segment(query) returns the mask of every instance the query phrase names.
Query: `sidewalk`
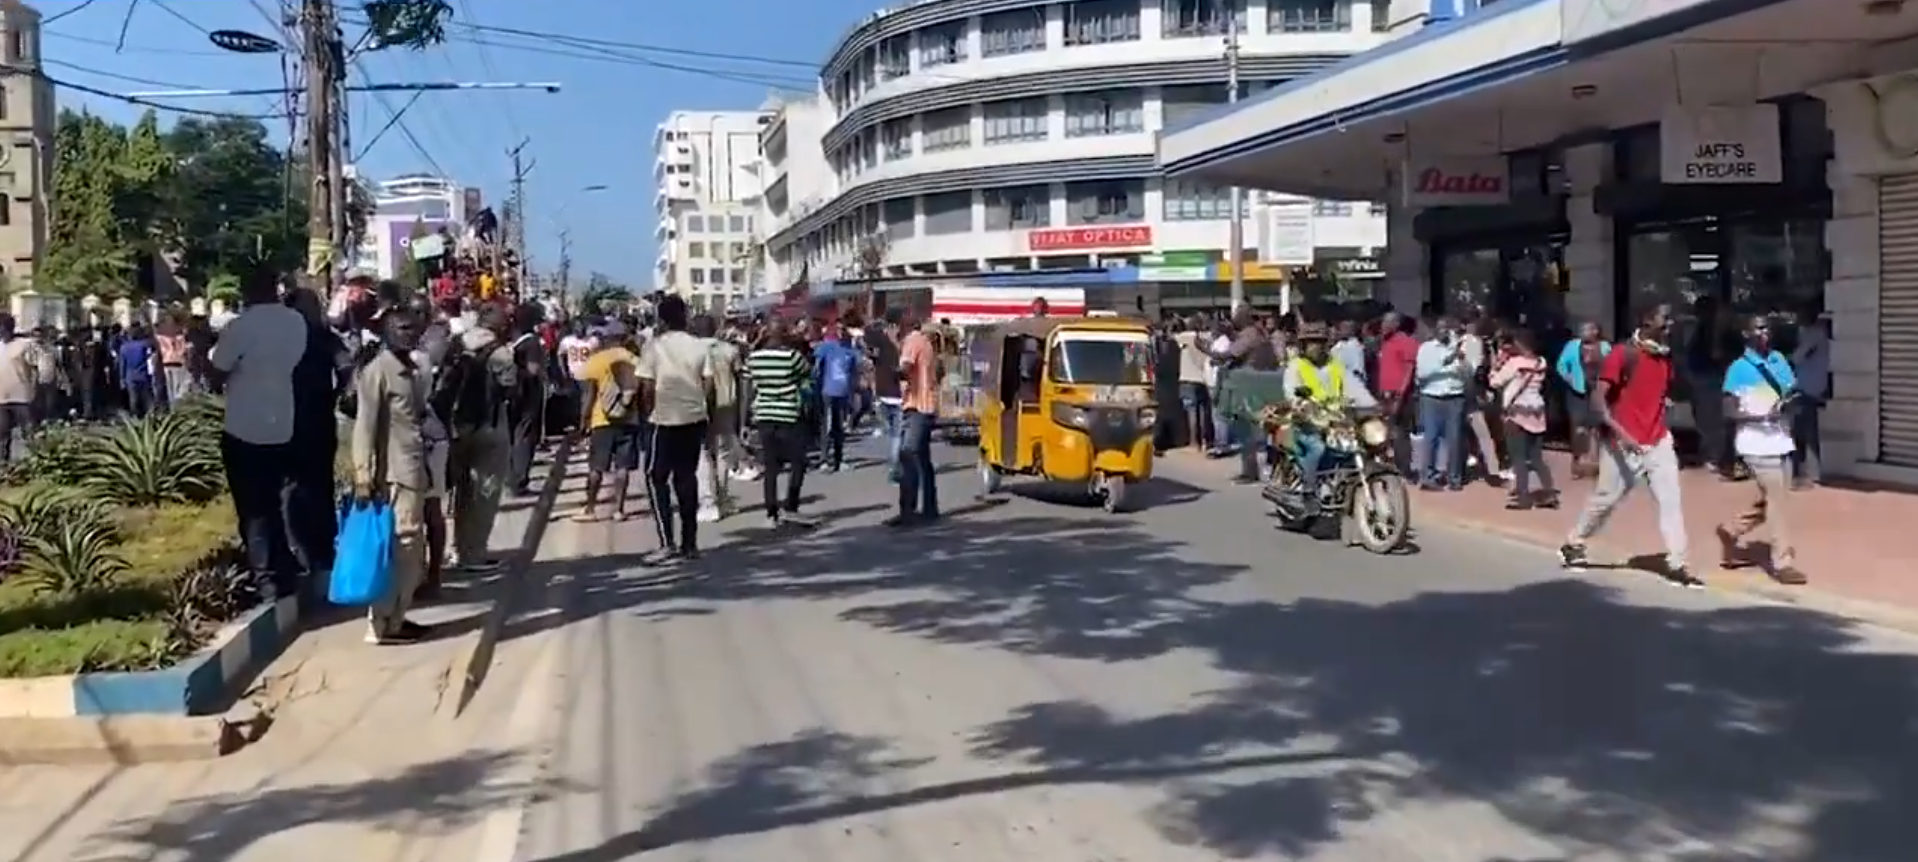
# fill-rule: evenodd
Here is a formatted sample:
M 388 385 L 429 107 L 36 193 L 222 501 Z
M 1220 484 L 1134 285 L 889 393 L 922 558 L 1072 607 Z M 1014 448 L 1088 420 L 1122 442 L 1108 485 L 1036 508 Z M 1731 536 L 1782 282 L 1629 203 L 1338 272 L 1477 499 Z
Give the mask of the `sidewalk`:
M 1692 565 L 1714 585 L 1757 593 L 1776 600 L 1833 605 L 1825 599 L 1881 605 L 1918 625 L 1918 548 L 1903 541 L 1918 532 L 1918 494 L 1846 485 L 1794 493 L 1791 521 L 1799 566 L 1812 578 L 1809 587 L 1780 586 L 1759 570 L 1717 571 L 1722 554 L 1715 528 L 1743 508 L 1754 488 L 1748 483 L 1727 483 L 1695 469 L 1683 473 L 1682 487 Z M 1570 530 L 1591 489 L 1591 481 L 1570 481 L 1570 459 L 1565 453 L 1551 452 L 1546 456 L 1562 490 L 1563 508 L 1513 513 L 1504 509 L 1505 491 L 1476 483 L 1460 493 L 1413 493 L 1414 525 L 1436 519 L 1555 550 Z M 1620 507 L 1603 533 L 1592 542 L 1593 557 L 1598 561 L 1639 564 L 1645 556 L 1663 553 L 1651 498 L 1641 489 Z M 1184 463 L 1201 465 L 1222 478 L 1231 475 L 1237 461 L 1204 459 L 1187 450 L 1166 456 Z M 1763 542 L 1762 529 L 1751 538 Z
M 551 639 L 535 635 L 499 645 L 487 682 L 460 718 L 452 709 L 483 618 L 500 584 L 493 578 L 470 584 L 448 584 L 446 600 L 415 611 L 414 619 L 446 625 L 446 635 L 414 646 L 379 648 L 363 644 L 364 618 L 349 613 L 305 634 L 263 673 L 251 698 L 273 713 L 275 722 L 259 742 L 229 757 L 208 762 L 96 767 L 0 766 L 0 858 L 20 862 L 105 862 L 124 859 L 191 859 L 200 862 L 473 862 L 517 824 L 500 825 L 520 809 L 536 778 L 541 752 L 536 737 L 553 696 L 539 693 L 564 679 Z M 510 556 L 530 538 L 540 538 L 539 558 L 565 552 L 531 526 L 547 514 L 530 501 L 510 501 L 493 532 L 494 551 Z

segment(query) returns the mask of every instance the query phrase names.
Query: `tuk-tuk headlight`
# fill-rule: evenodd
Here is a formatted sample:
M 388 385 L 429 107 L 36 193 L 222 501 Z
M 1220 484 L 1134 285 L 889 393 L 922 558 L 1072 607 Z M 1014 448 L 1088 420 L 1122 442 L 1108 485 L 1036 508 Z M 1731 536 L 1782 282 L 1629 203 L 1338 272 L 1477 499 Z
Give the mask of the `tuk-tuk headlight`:
M 1390 436 L 1389 430 L 1384 422 L 1376 417 L 1368 417 L 1360 422 L 1358 429 L 1359 438 L 1367 448 L 1372 449 L 1380 448 L 1389 442 Z
M 1089 427 L 1089 416 L 1086 410 L 1079 406 L 1054 401 L 1051 410 L 1051 417 L 1054 422 L 1067 427 L 1083 429 Z
M 1158 417 L 1157 408 L 1142 408 L 1139 412 L 1139 421 L 1144 426 L 1151 426 L 1155 424 Z

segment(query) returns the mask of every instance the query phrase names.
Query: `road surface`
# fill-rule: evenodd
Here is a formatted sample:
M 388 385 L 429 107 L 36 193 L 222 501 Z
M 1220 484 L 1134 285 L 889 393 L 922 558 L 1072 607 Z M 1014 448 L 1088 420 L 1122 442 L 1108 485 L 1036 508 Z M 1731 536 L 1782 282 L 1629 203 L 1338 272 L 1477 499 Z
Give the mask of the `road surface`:
M 879 526 L 893 493 L 877 468 L 811 478 L 826 525 L 808 536 L 769 536 L 754 517 L 736 518 L 694 578 L 640 566 L 651 527 L 565 526 L 583 559 L 558 564 L 566 678 L 543 768 L 542 797 L 519 818 L 514 862 L 1041 862 L 1178 862 L 1219 859 L 1462 862 L 1710 860 L 1909 862 L 1918 841 L 1918 745 L 1913 725 L 1918 669 L 1911 639 L 1799 610 L 1673 588 L 1622 572 L 1563 576 L 1544 552 L 1424 524 L 1415 555 L 1381 558 L 1273 530 L 1250 489 L 1218 487 L 1203 464 L 1165 461 L 1148 510 L 1122 516 L 1022 497 L 982 507 L 960 450 L 947 450 L 946 524 L 902 533 Z

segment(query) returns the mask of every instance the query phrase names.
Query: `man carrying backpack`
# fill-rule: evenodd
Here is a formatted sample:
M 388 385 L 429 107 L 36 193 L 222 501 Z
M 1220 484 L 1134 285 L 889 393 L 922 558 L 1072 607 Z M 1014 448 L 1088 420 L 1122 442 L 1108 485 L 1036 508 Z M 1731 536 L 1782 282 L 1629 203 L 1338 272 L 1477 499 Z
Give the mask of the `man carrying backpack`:
M 506 480 L 513 400 L 518 389 L 519 372 L 506 339 L 510 321 L 501 308 L 489 305 L 478 314 L 473 327 L 459 334 L 456 346 L 437 375 L 433 404 L 452 430 L 451 465 L 453 546 L 459 570 L 476 573 L 495 571 L 501 564 L 488 556 L 488 543 Z

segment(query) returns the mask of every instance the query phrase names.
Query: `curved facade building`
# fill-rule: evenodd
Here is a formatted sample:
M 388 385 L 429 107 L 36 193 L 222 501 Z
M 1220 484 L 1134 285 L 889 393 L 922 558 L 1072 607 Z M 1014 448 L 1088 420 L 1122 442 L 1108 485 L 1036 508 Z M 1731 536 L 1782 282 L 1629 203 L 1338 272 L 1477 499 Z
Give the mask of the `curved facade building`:
M 1389 2 L 1366 0 L 932 0 L 872 15 L 842 39 L 822 69 L 819 98 L 786 104 L 762 137 L 768 183 L 762 220 L 769 273 L 778 284 L 800 276 L 902 275 L 1095 265 L 1156 253 L 1205 251 L 1223 257 L 1229 229 L 1227 189 L 1158 178 L 1154 142 L 1161 131 L 1218 111 L 1227 101 L 1226 28 L 1239 29 L 1241 97 L 1304 75 L 1383 42 Z M 1311 243 L 1365 256 L 1384 244 L 1383 212 L 1367 204 L 1319 201 L 1311 209 Z M 1249 197 L 1246 248 L 1258 245 L 1260 212 Z

